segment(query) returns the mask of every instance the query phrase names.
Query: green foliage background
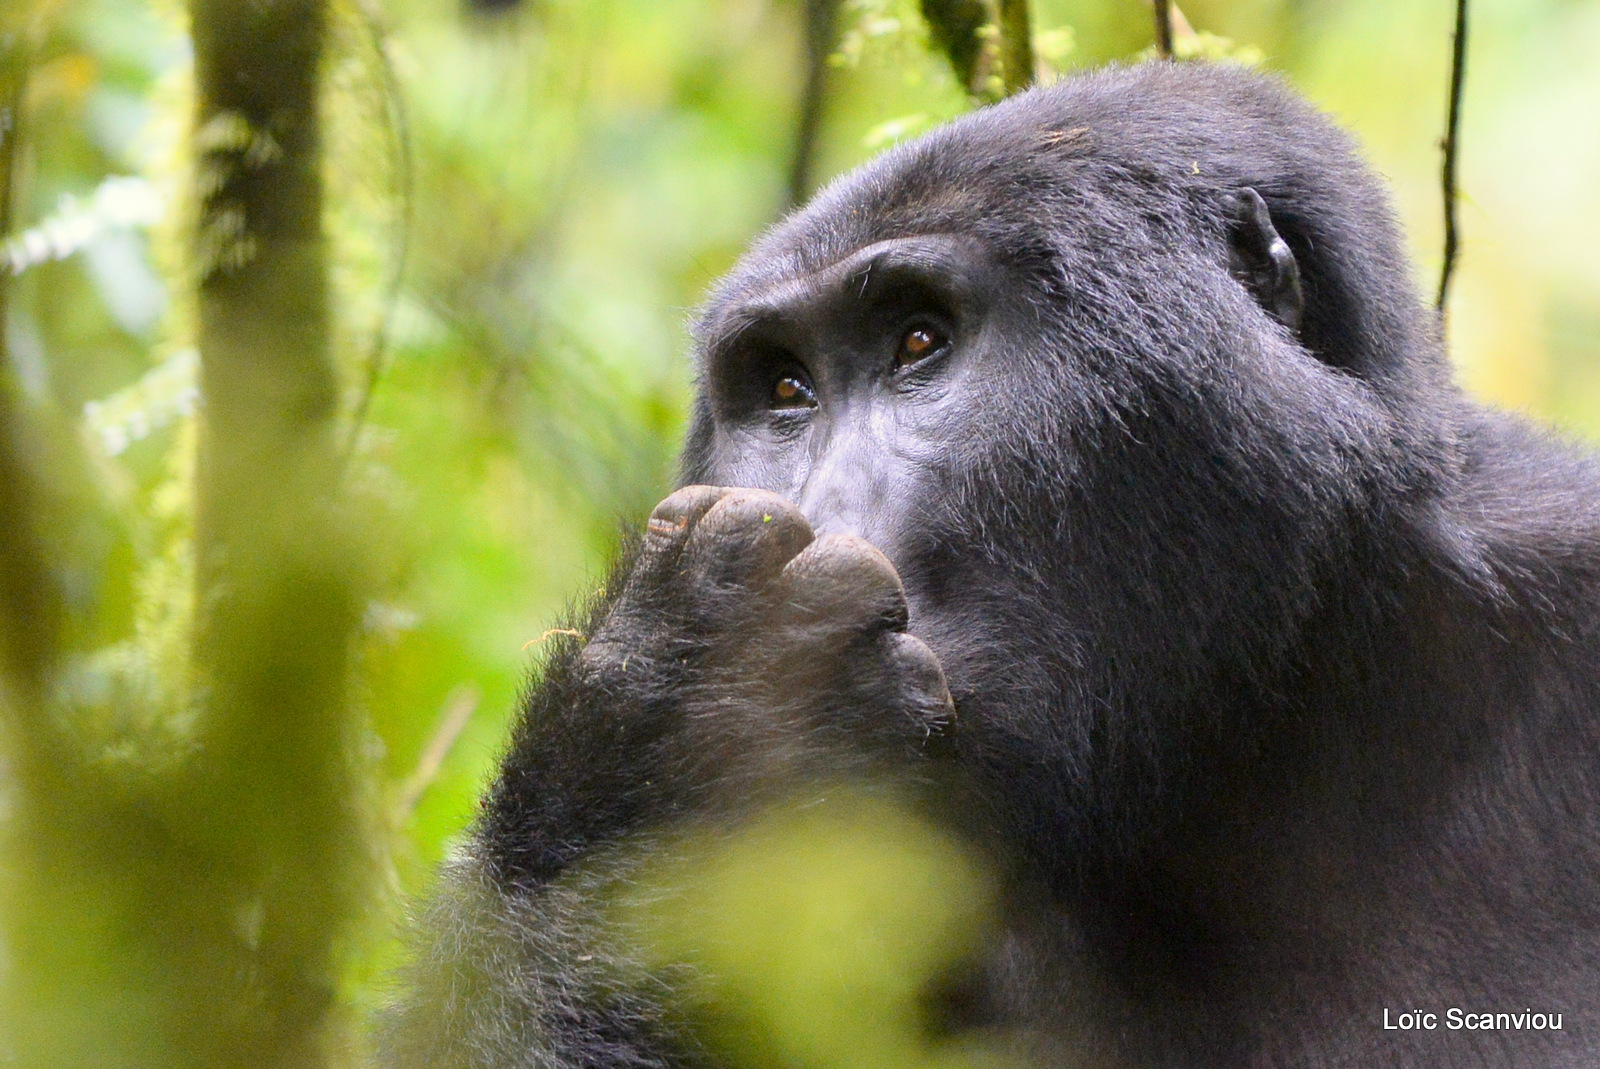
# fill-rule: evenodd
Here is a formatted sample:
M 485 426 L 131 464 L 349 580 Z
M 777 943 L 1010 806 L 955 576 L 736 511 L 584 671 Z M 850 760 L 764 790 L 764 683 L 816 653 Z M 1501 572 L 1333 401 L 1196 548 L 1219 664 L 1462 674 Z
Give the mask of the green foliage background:
M 380 1000 L 402 894 L 421 890 L 472 813 L 537 645 L 562 604 L 598 576 L 624 518 L 639 518 L 668 488 L 690 388 L 683 323 L 704 289 L 784 207 L 804 56 L 798 0 L 530 0 L 500 13 L 469 12 L 446 0 L 336 0 L 325 66 L 324 134 L 341 451 L 347 451 L 362 600 L 350 685 L 355 735 L 348 741 L 361 872 L 379 872 L 336 948 L 339 1005 L 361 1009 Z M 130 964 L 136 935 L 170 922 L 171 899 L 109 893 L 121 865 L 183 866 L 141 830 L 144 785 L 187 761 L 196 741 L 186 640 L 192 623 L 196 360 L 191 55 L 185 11 L 169 0 L 73 0 L 49 8 L 6 0 L 45 27 L 30 60 L 16 182 L 6 353 L 44 482 L 39 524 L 65 608 L 62 665 L 42 706 L 10 694 L 11 756 L 0 774 L 0 810 L 10 826 L 0 963 L 9 991 L 0 1055 L 28 1064 L 154 1064 L 162 1060 L 147 1001 L 178 996 L 148 985 L 169 963 Z M 1467 387 L 1486 399 L 1553 419 L 1578 435 L 1600 430 L 1600 0 L 1476 0 L 1463 134 L 1463 256 L 1449 312 L 1451 347 Z M 1453 4 L 1438 0 L 1193 0 L 1182 9 L 1210 47 L 1278 70 L 1354 130 L 1393 187 L 1426 289 L 1437 275 L 1441 233 L 1437 170 Z M 814 173 L 829 176 L 969 106 L 907 1 L 845 0 Z M 1151 12 L 1140 0 L 1035 0 L 1033 39 L 1054 71 L 1133 57 L 1150 46 Z M 27 795 L 28 717 L 48 708 L 52 731 L 94 775 L 78 802 L 43 819 Z M 361 1045 L 343 1030 L 316 1058 L 355 1057 Z M 93 1016 L 96 1038 L 55 1045 Z M 121 790 L 138 805 L 110 807 L 103 793 Z M 249 904 L 232 920 L 249 944 Z

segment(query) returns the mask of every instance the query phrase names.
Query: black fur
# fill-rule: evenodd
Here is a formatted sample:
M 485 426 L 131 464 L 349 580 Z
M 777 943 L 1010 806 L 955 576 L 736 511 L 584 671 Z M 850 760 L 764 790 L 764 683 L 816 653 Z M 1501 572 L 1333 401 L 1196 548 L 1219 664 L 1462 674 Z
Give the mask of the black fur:
M 492 905 L 486 914 L 446 909 L 449 926 L 507 929 L 494 1035 L 448 1065 L 688 1064 L 701 1057 L 640 967 L 588 998 L 583 896 L 567 872 L 599 880 L 682 819 L 717 819 L 790 776 L 898 771 L 924 782 L 1008 868 L 1007 930 L 981 974 L 988 1023 L 1028 1036 L 1040 1060 L 1140 1066 L 1600 1065 L 1600 478 L 1592 456 L 1458 394 L 1383 191 L 1343 134 L 1275 81 L 1231 68 L 1154 64 L 1094 74 L 975 113 L 846 176 L 766 236 L 714 293 L 700 321 L 701 384 L 684 459 L 685 483 L 757 486 L 799 503 L 777 538 L 751 513 L 789 507 L 764 496 L 672 529 L 673 566 L 624 570 L 592 621 L 547 667 L 455 881 Z M 1562 1031 L 1452 1031 L 1444 1025 L 1449 1010 L 1562 1013 Z M 769 586 L 818 592 L 828 634 L 813 634 L 773 607 Z M 919 324 L 947 343 L 926 360 L 896 363 L 896 345 Z M 913 647 L 884 570 L 854 535 L 880 548 L 904 582 Z M 831 571 L 786 564 L 815 528 L 828 551 Z M 1437 1013 L 1434 1031 L 1386 1031 L 1384 1011 Z M 778 403 L 786 376 L 812 391 L 816 407 Z M 957 716 L 930 759 L 949 714 L 928 648 L 943 667 Z M 439 1033 L 412 1011 L 410 1050 Z

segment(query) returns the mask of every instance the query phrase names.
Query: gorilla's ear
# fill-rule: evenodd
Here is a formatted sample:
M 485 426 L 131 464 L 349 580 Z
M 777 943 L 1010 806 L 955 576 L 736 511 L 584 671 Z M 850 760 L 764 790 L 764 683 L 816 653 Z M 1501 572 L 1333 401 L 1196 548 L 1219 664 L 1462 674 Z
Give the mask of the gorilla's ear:
M 1254 188 L 1245 187 L 1239 191 L 1233 204 L 1229 236 L 1229 269 L 1233 276 L 1244 285 L 1267 312 L 1292 331 L 1298 332 L 1302 319 L 1304 302 L 1298 265 L 1287 243 L 1275 229 L 1265 201 Z

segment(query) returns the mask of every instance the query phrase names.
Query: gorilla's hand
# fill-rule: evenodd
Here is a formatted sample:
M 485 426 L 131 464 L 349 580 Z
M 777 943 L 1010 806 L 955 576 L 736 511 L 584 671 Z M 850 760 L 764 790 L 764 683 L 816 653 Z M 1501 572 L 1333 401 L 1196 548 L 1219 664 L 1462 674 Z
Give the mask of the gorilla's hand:
M 795 505 L 767 491 L 693 486 L 676 491 L 653 511 L 635 566 L 586 645 L 572 657 L 554 660 L 534 695 L 481 830 L 526 878 L 547 879 L 588 848 L 672 821 L 737 812 L 766 796 L 794 788 L 797 780 L 905 770 L 921 754 L 925 742 L 952 719 L 953 706 L 938 661 L 922 641 L 906 633 L 907 607 L 900 580 L 886 557 L 864 540 L 835 534 L 817 538 Z
M 619 599 L 579 660 L 595 683 L 625 691 L 637 686 L 690 715 L 686 728 L 726 747 L 729 734 L 747 736 L 750 759 L 765 767 L 806 739 L 786 738 L 796 732 L 843 731 L 838 743 L 920 743 L 950 720 L 951 703 L 941 670 L 926 644 L 906 633 L 907 609 L 903 588 L 890 562 L 863 539 L 835 534 L 816 539 L 796 506 L 767 491 L 693 486 L 678 491 L 657 506 L 650 519 L 640 558 Z M 773 749 L 757 744 L 757 736 L 767 738 Z

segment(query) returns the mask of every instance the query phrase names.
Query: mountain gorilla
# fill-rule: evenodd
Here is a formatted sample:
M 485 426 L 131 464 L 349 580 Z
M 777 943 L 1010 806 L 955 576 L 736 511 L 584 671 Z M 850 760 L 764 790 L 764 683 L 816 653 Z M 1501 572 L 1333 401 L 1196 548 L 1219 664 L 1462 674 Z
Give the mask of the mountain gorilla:
M 665 1067 L 710 1058 L 666 1023 L 670 991 L 602 975 L 592 904 L 607 858 L 649 856 L 682 821 L 735 822 L 788 780 L 890 775 L 923 785 L 931 811 L 987 852 L 1003 874 L 1002 918 L 951 1024 L 1000 1030 L 1040 1063 L 1147 1066 L 1596 1066 L 1600 1055 L 1600 468 L 1583 452 L 1465 399 L 1451 383 L 1434 316 L 1420 302 L 1386 194 L 1341 132 L 1274 80 L 1234 68 L 1157 64 L 1100 72 L 982 110 L 865 165 L 773 229 L 714 291 L 698 324 L 699 385 L 679 490 L 661 504 L 591 615 L 548 661 L 465 851 L 433 908 L 418 983 L 391 1029 L 396 1060 L 449 1065 Z

